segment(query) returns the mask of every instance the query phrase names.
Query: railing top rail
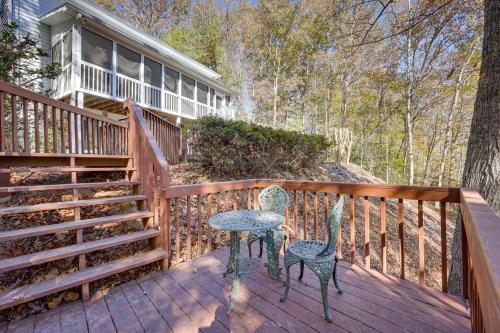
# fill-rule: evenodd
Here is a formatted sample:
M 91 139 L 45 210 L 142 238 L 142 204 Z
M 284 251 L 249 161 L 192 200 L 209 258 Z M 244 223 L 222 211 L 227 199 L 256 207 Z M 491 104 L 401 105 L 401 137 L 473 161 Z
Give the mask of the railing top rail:
M 461 200 L 460 205 L 464 227 L 466 231 L 468 248 L 473 265 L 474 275 L 476 282 L 476 286 L 479 297 L 484 324 L 487 332 L 495 332 L 498 328 L 498 322 L 500 315 L 500 219 L 479 193 L 472 189 L 466 188 L 460 189 L 460 196 Z
M 89 62 L 87 62 L 83 60 L 81 60 L 81 64 L 86 65 L 84 66 L 95 68 L 95 69 L 103 71 L 110 74 L 113 74 L 113 71 L 111 70 L 98 65 L 93 64 Z
M 10 83 L 5 82 L 0 80 L 0 91 L 8 93 L 31 100 L 36 102 L 45 104 L 56 108 L 61 109 L 77 114 L 93 119 L 99 120 L 107 123 L 126 128 L 128 126 L 121 122 L 110 119 L 85 110 L 61 101 L 55 100 L 45 96 L 20 87 Z
M 263 179 L 250 179 L 244 180 L 210 183 L 173 186 L 164 189 L 167 193 L 167 197 L 174 197 L 195 194 L 201 194 L 243 189 L 251 187 L 265 187 L 274 184 L 279 185 L 288 190 L 304 190 L 314 192 L 324 192 L 349 194 L 361 196 L 379 197 L 431 201 L 440 201 L 454 203 L 460 203 L 460 188 L 454 187 L 429 187 L 398 185 L 380 184 L 348 183 L 319 182 L 315 181 L 299 181 L 285 180 Z

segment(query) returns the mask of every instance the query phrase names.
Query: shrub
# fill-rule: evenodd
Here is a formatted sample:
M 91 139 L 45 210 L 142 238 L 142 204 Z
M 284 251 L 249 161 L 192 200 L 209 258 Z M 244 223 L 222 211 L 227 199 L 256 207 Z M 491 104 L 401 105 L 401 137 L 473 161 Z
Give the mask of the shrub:
M 193 153 L 193 157 L 200 162 L 212 175 L 230 177 L 248 177 L 272 175 L 277 171 L 294 173 L 304 168 L 314 168 L 319 161 L 323 159 L 330 144 L 324 136 L 316 135 L 308 135 L 293 131 L 288 131 L 261 126 L 240 121 L 226 120 L 213 116 L 207 116 L 196 121 L 187 126 L 185 133 Z

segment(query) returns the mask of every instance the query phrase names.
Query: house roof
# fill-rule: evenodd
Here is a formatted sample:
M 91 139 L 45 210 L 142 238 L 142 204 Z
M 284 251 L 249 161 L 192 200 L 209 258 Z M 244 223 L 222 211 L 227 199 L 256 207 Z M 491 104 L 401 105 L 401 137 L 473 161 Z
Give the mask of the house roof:
M 39 17 L 40 22 L 51 26 L 75 17 L 78 13 L 84 17 L 96 22 L 101 26 L 105 27 L 121 35 L 126 38 L 155 51 L 156 54 L 169 60 L 182 69 L 186 70 L 187 74 L 195 74 L 208 81 L 212 86 L 221 91 L 227 93 L 234 93 L 220 82 L 221 76 L 213 70 L 182 53 L 176 50 L 159 39 L 141 31 L 131 25 L 126 21 L 107 10 L 85 0 L 64 0 L 62 5 L 45 13 Z

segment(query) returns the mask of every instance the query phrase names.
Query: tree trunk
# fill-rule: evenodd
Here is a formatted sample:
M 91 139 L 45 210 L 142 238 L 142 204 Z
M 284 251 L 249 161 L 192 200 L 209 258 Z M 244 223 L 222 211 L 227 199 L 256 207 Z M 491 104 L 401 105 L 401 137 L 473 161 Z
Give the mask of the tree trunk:
M 273 92 L 274 96 L 273 101 L 273 120 L 272 127 L 275 128 L 276 128 L 277 124 L 277 111 L 278 97 L 279 77 L 279 70 L 277 70 L 275 74 L 275 77 L 273 85 Z
M 411 40 L 412 34 L 412 29 L 409 29 L 407 35 L 407 81 L 406 102 L 406 106 L 405 123 L 407 151 L 408 167 L 408 184 L 413 186 L 414 180 L 414 163 L 413 140 L 412 111 L 412 89 L 413 85 L 412 82 L 413 78 L 412 73 L 413 69 L 412 58 L 412 44 Z M 411 4 L 411 0 L 408 0 L 408 6 L 409 22 L 412 23 Z
M 500 87 L 500 38 L 500 2 L 496 0 L 485 0 L 484 6 L 484 32 L 481 69 L 474 109 L 463 176 L 462 186 L 476 189 L 496 212 L 500 214 Z M 461 221 L 457 219 L 454 235 L 452 250 L 452 260 L 448 284 L 450 292 L 457 294 L 461 293 L 462 289 L 461 262 Z

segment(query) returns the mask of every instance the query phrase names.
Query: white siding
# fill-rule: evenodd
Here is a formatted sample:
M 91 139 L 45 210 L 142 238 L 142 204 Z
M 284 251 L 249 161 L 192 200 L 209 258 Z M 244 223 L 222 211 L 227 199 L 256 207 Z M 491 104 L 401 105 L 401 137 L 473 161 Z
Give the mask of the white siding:
M 0 32 L 3 28 L 3 26 L 9 22 L 11 18 L 11 0 L 0 0 Z

